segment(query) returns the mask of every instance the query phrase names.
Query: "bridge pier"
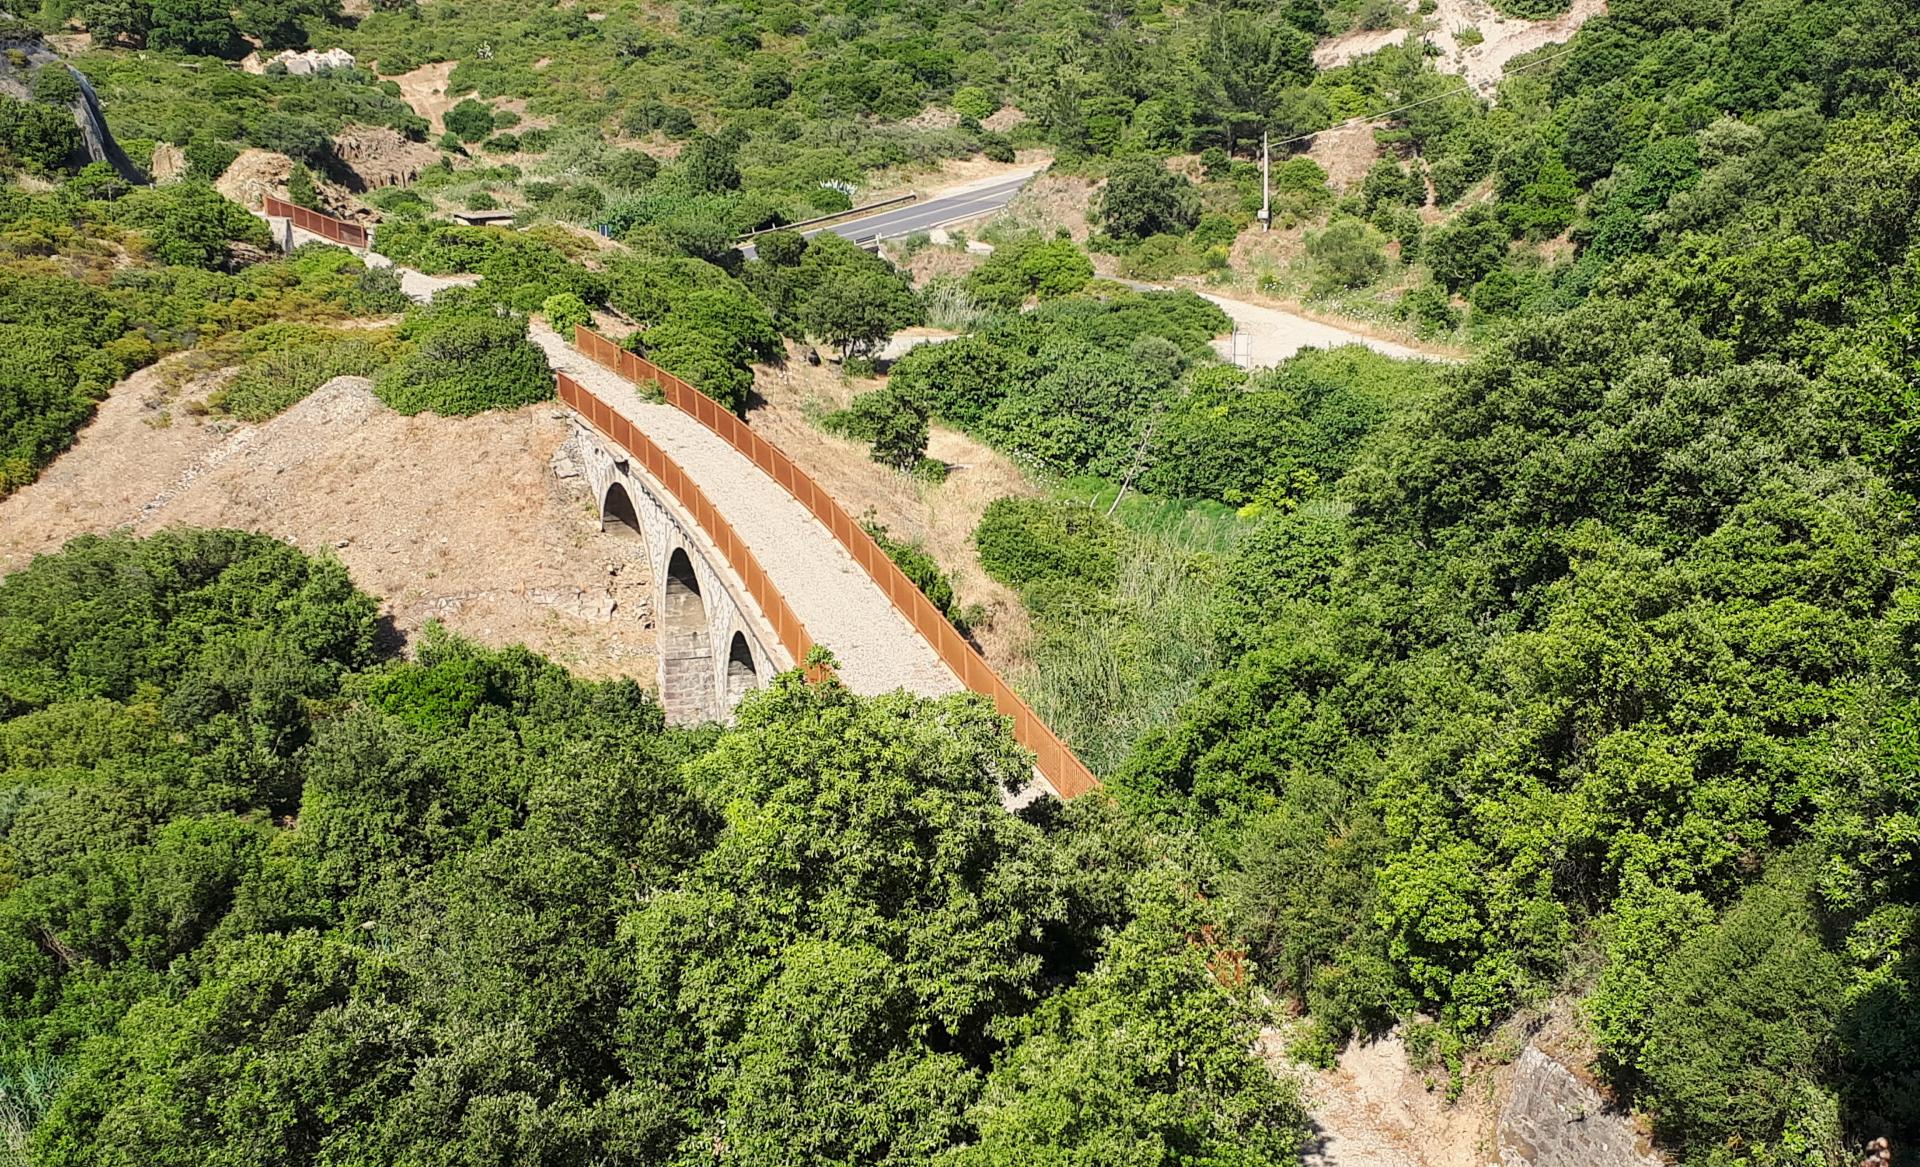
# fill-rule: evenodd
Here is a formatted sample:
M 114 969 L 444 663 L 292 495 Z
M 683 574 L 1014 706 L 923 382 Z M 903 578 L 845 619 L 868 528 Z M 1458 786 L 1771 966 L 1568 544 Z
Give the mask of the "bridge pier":
M 670 721 L 680 725 L 727 719 L 746 693 L 765 684 L 773 673 L 795 667 L 770 626 L 703 531 L 668 492 L 620 450 L 577 422 L 569 450 L 598 504 L 602 531 L 611 537 L 643 540 L 655 583 L 654 610 L 659 613 L 659 696 Z

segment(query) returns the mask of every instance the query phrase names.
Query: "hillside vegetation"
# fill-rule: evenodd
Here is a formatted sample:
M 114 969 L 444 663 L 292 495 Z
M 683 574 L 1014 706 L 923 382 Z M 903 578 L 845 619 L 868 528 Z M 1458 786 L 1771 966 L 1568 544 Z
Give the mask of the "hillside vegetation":
M 0 832 L 0 968 L 6 1053 L 0 1067 L 10 1153 L 36 1163 L 649 1162 L 1011 1163 L 1091 1153 L 1156 1161 L 1284 1162 L 1305 1129 L 1292 1094 L 1248 1054 L 1248 1016 L 1208 971 L 1191 884 L 1097 803 L 1019 820 L 1001 810 L 996 791 L 1027 767 L 980 700 L 861 699 L 790 673 L 748 700 L 732 730 L 667 730 L 658 706 L 630 682 L 585 684 L 525 651 L 487 652 L 440 634 L 405 663 L 381 657 L 373 600 L 355 591 L 338 565 L 233 531 L 82 541 L 0 582 L 0 767 L 9 793 Z
M 124 137 L 181 146 L 185 179 L 141 190 L 95 167 L 66 173 L 29 102 L 9 103 L 0 243 L 4 486 L 31 480 L 125 371 L 189 346 L 244 365 L 226 401 L 236 417 L 270 416 L 330 367 L 368 373 L 394 409 L 455 414 L 523 405 L 551 391 L 526 322 L 594 320 L 729 408 L 751 415 L 755 369 L 805 350 L 864 377 L 891 335 L 923 321 L 958 335 L 911 351 L 825 422 L 933 493 L 956 468 L 927 458 L 931 426 L 958 427 L 1027 467 L 1039 489 L 986 507 L 973 546 L 1032 621 L 1018 685 L 1107 781 L 1107 794 L 1006 816 L 994 796 L 1025 762 L 978 702 L 874 699 L 783 677 L 728 729 L 670 730 L 632 684 L 587 685 L 534 658 L 426 638 L 407 662 L 375 652 L 369 604 L 332 565 L 247 536 L 205 532 L 80 544 L 0 583 L 0 1008 L 12 1144 L 42 1162 L 502 1161 L 1265 1164 L 1290 1162 L 1305 1128 L 1292 1093 L 1247 1054 L 1259 998 L 1304 1012 L 1292 1053 L 1315 1062 L 1392 1028 L 1452 1092 L 1547 1010 L 1577 1004 L 1572 1049 L 1686 1167 L 1829 1167 L 1920 1138 L 1920 813 L 1914 511 L 1920 487 L 1920 12 L 1897 0 L 1615 1 L 1568 43 L 1514 62 L 1493 103 L 1436 69 L 1416 42 L 1315 73 L 1316 37 L 1403 18 L 1392 4 L 576 6 L 378 3 L 371 12 L 82 1 L 25 15 L 93 32 L 89 69 Z M 427 134 L 390 77 L 449 65 L 441 159 L 409 184 L 368 192 L 386 256 L 481 282 L 425 307 L 335 248 L 260 262 L 258 225 L 206 185 L 244 143 L 338 174 L 331 136 L 352 123 Z M 1043 146 L 1082 197 L 1068 215 L 1013 207 L 984 262 L 915 238 L 878 257 L 832 235 L 736 234 L 839 208 L 908 167 Z M 1213 355 L 1229 319 L 1194 291 L 1140 290 L 1094 274 L 1239 280 L 1456 342 L 1468 359 L 1450 367 L 1341 348 L 1248 373 Z M 350 48 L 363 66 L 317 79 L 230 72 L 237 38 Z M 1274 233 L 1247 236 L 1260 191 L 1249 144 L 1277 138 Z M 1321 167 L 1334 126 L 1368 158 L 1349 182 Z M 456 227 L 446 209 L 513 205 L 519 229 Z M 939 593 L 955 566 L 912 559 L 915 579 Z

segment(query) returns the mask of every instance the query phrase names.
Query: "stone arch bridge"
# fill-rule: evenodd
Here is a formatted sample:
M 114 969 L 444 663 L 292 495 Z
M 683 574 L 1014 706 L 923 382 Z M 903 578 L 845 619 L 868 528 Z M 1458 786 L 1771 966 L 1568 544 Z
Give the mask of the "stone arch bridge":
M 903 690 L 930 698 L 970 690 L 992 701 L 1019 741 L 1034 753 L 1036 772 L 1058 794 L 1069 798 L 1098 785 L 1092 774 L 832 496 L 762 436 L 687 384 L 582 327 L 572 344 L 536 320 L 528 333 L 548 354 L 559 398 L 575 416 L 572 456 L 599 505 L 604 538 L 644 538 L 654 572 L 661 650 L 661 702 L 675 720 L 694 721 L 728 717 L 744 693 L 772 674 L 806 662 L 817 644 L 831 647 L 838 681 L 864 696 Z M 644 381 L 659 393 L 650 400 L 635 387 Z
M 769 622 L 703 530 L 681 504 L 626 453 L 580 425 L 570 440 L 570 453 L 597 504 L 603 534 L 642 542 L 655 584 L 654 604 L 659 641 L 659 692 L 669 718 L 682 724 L 726 719 L 745 694 L 773 674 L 796 665 L 773 632 Z

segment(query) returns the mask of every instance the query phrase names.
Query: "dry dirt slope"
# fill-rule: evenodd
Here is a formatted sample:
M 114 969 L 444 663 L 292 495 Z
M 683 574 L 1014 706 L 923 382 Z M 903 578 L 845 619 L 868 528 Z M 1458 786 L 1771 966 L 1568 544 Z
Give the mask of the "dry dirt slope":
M 145 534 L 166 525 L 228 526 L 275 535 L 312 552 L 338 555 L 360 587 L 381 598 L 399 631 L 410 632 L 432 617 L 489 646 L 523 643 L 588 676 L 629 675 L 651 686 L 656 668 L 648 568 L 630 546 L 599 532 L 596 512 L 575 479 L 556 479 L 549 460 L 570 431 L 552 405 L 462 419 L 401 417 L 377 402 L 362 379 L 340 378 L 265 425 L 231 427 L 200 422 L 186 408 L 197 392 L 171 393 L 165 365 L 139 373 L 116 388 L 78 442 L 34 484 L 0 501 L 0 573 L 11 571 L 79 534 L 126 528 Z

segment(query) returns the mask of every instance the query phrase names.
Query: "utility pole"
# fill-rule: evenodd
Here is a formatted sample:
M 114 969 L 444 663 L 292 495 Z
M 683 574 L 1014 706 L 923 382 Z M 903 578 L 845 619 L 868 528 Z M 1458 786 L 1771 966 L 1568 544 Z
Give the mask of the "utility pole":
M 1261 163 L 1263 196 L 1263 204 L 1259 214 L 1259 218 L 1263 232 L 1269 231 L 1271 223 L 1270 194 L 1270 156 L 1269 133 L 1263 128 L 1262 143 L 1262 159 Z

